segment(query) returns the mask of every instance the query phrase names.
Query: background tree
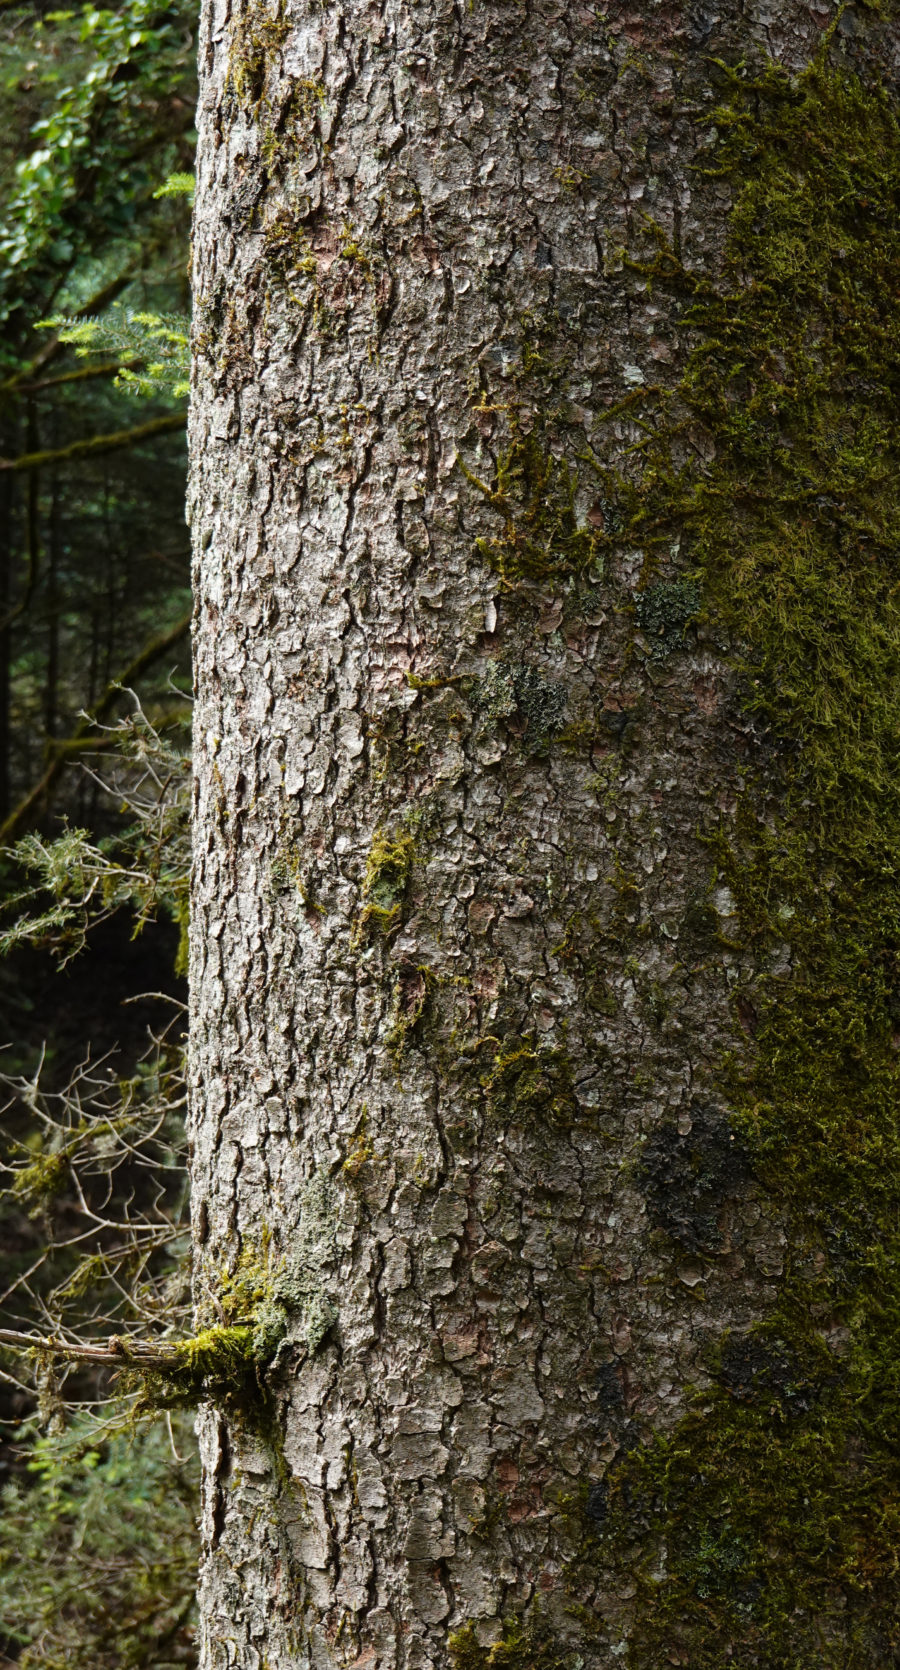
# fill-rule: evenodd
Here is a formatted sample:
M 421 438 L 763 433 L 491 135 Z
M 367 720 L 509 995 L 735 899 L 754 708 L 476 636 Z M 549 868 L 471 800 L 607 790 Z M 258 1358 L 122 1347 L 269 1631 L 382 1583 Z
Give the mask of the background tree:
M 184 1205 L 176 1042 L 145 1060 L 148 1025 L 158 1033 L 171 1019 L 157 1001 L 121 1002 L 147 991 L 179 992 L 171 967 L 186 919 L 178 816 L 147 806 L 149 726 L 117 723 L 134 705 L 117 680 L 139 690 L 156 725 L 170 789 L 184 781 L 187 561 L 183 511 L 183 368 L 187 302 L 186 258 L 194 100 L 194 7 L 128 4 L 115 10 L 6 5 L 0 12 L 0 66 L 5 120 L 0 143 L 0 557 L 0 819 L 4 840 L 32 831 L 17 862 L 5 853 L 0 877 L 8 955 L 0 967 L 5 1107 L 0 1152 L 7 1184 L 0 1207 L 0 1328 L 58 1328 L 71 1340 L 106 1318 L 106 1328 L 145 1326 L 155 1282 L 168 1286 L 165 1326 L 180 1316 L 172 1282 L 183 1284 L 183 1242 L 159 1240 L 151 1261 L 121 1224 L 161 1199 Z M 193 1447 L 185 1417 L 174 1417 L 179 1460 L 166 1430 L 123 1430 L 130 1401 L 109 1402 L 114 1376 L 95 1364 L 56 1371 L 46 1357 L 34 1363 L 40 1395 L 20 1354 L 3 1351 L 0 1381 L 2 1524 L 0 1532 L 0 1653 L 34 1670 L 65 1664 L 165 1666 L 192 1662 Z M 23 908 L 44 918 L 34 933 L 8 932 Z M 139 1148 L 151 1123 L 162 1116 L 168 1145 Z M 54 946 L 68 959 L 83 941 L 79 960 L 56 972 Z M 78 825 L 54 845 L 62 815 Z M 15 897 L 44 877 L 32 904 Z M 48 315 L 81 323 L 46 329 Z
M 0 177 L 5 176 L 4 229 L 0 245 L 0 310 L 4 324 L 0 458 L 4 510 L 0 688 L 0 819 L 6 839 L 47 809 L 78 709 L 96 707 L 111 680 L 184 615 L 186 578 L 182 516 L 182 444 L 183 406 L 158 385 L 146 410 L 136 413 L 120 369 L 147 361 L 138 329 L 101 332 L 96 352 L 78 364 L 59 333 L 43 328 L 49 315 L 109 313 L 123 320 L 187 307 L 185 198 L 159 195 L 168 174 L 191 163 L 193 114 L 192 13 L 135 0 L 115 12 L 86 7 L 65 13 L 20 6 L 4 13 L 1 70 L 10 113 L 0 154 Z

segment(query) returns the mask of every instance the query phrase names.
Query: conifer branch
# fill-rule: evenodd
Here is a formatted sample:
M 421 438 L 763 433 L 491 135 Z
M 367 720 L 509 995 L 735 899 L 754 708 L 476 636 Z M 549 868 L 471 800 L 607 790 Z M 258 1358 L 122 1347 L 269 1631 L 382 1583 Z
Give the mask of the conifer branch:
M 0 460 L 0 471 L 30 471 L 84 457 L 104 455 L 136 445 L 157 435 L 182 429 L 186 426 L 186 414 L 182 412 L 159 417 L 137 427 L 72 442 L 61 448 L 25 454 L 14 460 Z
M 133 358 L 125 361 L 115 359 L 91 366 L 85 366 L 56 376 L 18 385 L 17 392 L 27 395 L 37 394 L 69 384 L 82 382 L 86 380 L 116 375 L 123 370 L 133 370 L 141 363 L 139 359 Z

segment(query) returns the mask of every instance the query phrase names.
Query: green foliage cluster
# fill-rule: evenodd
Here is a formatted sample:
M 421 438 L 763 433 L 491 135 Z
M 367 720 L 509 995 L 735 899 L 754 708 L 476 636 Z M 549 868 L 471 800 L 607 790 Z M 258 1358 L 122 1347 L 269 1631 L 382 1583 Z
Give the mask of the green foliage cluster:
M 183 94 L 185 82 L 185 20 L 176 7 L 164 12 L 154 0 L 131 0 L 114 10 L 87 5 L 30 23 L 31 73 L 43 74 L 48 106 L 31 126 L 31 150 L 15 162 L 13 187 L 6 197 L 0 239 L 0 319 L 7 319 L 30 301 L 38 273 L 67 273 L 76 257 L 95 250 L 101 240 L 131 232 L 137 202 L 156 184 L 146 162 L 148 114 L 164 129 L 162 117 L 166 102 Z M 63 48 L 58 55 L 44 38 L 52 36 Z M 141 82 L 141 98 L 134 99 L 134 80 Z
M 153 194 L 155 199 L 170 197 L 184 197 L 193 202 L 195 190 L 195 175 L 182 171 L 175 171 L 169 175 L 163 185 L 158 188 Z
M 185 610 L 189 558 L 183 518 L 184 457 L 181 400 L 186 381 L 187 233 L 185 190 L 192 153 L 194 7 L 182 0 L 163 8 L 131 0 L 115 11 L 84 4 L 58 12 L 21 3 L 0 10 L 0 75 L 6 120 L 0 138 L 0 312 L 0 458 L 10 466 L 0 503 L 0 826 L 12 817 L 15 832 L 42 817 L 95 732 L 79 718 L 82 708 L 96 713 L 117 674 L 133 683 L 155 659 L 142 653 L 157 639 L 159 656 L 169 647 L 165 622 L 176 623 Z M 83 824 L 96 812 L 96 798 L 83 782 L 74 815 Z M 135 424 L 133 393 L 149 396 L 155 409 Z
M 684 298 L 683 322 L 695 344 L 676 394 L 643 419 L 640 477 L 620 483 L 631 538 L 667 550 L 677 536 L 709 621 L 730 638 L 765 766 L 747 780 L 734 841 L 716 837 L 717 867 L 736 897 L 743 939 L 763 971 L 746 998 L 757 1019 L 753 1048 L 724 1069 L 740 1135 L 758 1177 L 789 1214 L 793 1252 L 772 1315 L 756 1334 L 727 1342 L 707 1393 L 670 1437 L 633 1452 L 610 1474 L 602 1557 L 647 1542 L 630 1663 L 769 1666 L 773 1670 L 880 1670 L 900 1653 L 896 1549 L 900 1534 L 900 1377 L 900 1051 L 900 608 L 897 561 L 900 544 L 900 351 L 895 322 L 900 280 L 900 119 L 888 96 L 834 63 L 831 41 L 802 76 L 720 68 L 729 90 L 711 119 L 719 136 L 710 167 L 736 187 L 723 280 L 687 268 L 663 244 L 644 274 Z M 707 464 L 679 462 L 698 433 Z M 665 1544 L 665 1576 L 653 1569 Z
M 78 1424 L 63 1441 L 57 1436 L 36 1437 L 30 1455 L 28 1484 L 16 1480 L 4 1487 L 0 1520 L 0 1640 L 5 1656 L 27 1670 L 170 1670 L 195 1664 L 194 1607 L 198 1462 L 186 1421 L 176 1431 L 186 1459 L 175 1462 L 166 1427 L 158 1425 L 132 1441 L 123 1433 L 104 1438 Z
M 188 395 L 190 366 L 189 317 L 181 314 L 161 314 L 140 310 L 125 310 L 118 306 L 102 317 L 78 317 L 70 321 L 61 314 L 45 322 L 47 328 L 55 328 L 60 341 L 75 348 L 78 357 L 84 358 L 98 352 L 113 357 L 119 365 L 115 384 L 139 395 L 157 395 L 166 393 L 176 400 Z

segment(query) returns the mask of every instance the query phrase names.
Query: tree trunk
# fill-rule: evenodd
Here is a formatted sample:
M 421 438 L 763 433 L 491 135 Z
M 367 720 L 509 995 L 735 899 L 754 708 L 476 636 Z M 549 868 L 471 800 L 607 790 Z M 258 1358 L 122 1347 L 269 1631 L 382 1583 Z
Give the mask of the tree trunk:
M 716 408 L 698 352 L 726 353 L 754 283 L 754 321 L 804 272 L 806 230 L 777 221 L 798 175 L 784 161 L 758 237 L 776 224 L 785 277 L 730 278 L 716 331 L 704 319 L 743 223 L 728 217 L 787 125 L 800 149 L 828 142 L 830 99 L 857 125 L 846 177 L 815 216 L 870 213 L 866 132 L 884 137 L 884 107 L 854 118 L 851 50 L 874 88 L 892 49 L 878 22 L 821 36 L 827 17 L 791 3 L 771 13 L 533 5 L 205 3 L 200 52 L 192 511 L 196 551 L 196 825 L 192 983 L 193 1173 L 198 1320 L 212 1326 L 251 1316 L 259 1345 L 256 1371 L 202 1410 L 204 1667 L 564 1665 L 880 1665 L 898 1662 L 887 1592 L 891 1519 L 829 1563 L 836 1531 L 793 1558 L 804 1512 L 833 1528 L 847 1466 L 895 1501 L 874 1439 L 844 1434 L 815 1494 L 816 1411 L 837 1406 L 853 1323 L 829 1282 L 827 1235 L 777 1145 L 779 1128 L 820 1153 L 829 1064 L 809 1120 L 753 1076 L 772 1025 L 817 953 L 798 938 L 835 850 L 791 796 L 808 738 L 785 695 L 796 665 L 754 635 L 782 582 L 759 504 L 778 487 L 777 515 L 831 538 L 856 486 L 784 488 L 812 419 L 783 414 L 790 344 L 752 340 Z M 881 533 L 854 521 L 874 620 Z M 833 680 L 854 703 L 852 623 Z M 796 636 L 820 686 L 832 675 L 802 622 Z M 791 87 L 766 57 L 797 73 L 821 51 L 820 69 Z
M 12 605 L 13 530 L 12 525 L 12 484 L 8 477 L 0 480 L 0 821 L 6 817 L 10 805 L 11 729 L 10 721 L 11 630 L 8 620 Z
M 44 722 L 45 736 L 48 741 L 56 736 L 58 727 L 60 689 L 60 630 L 62 607 L 60 576 L 64 551 L 59 476 L 55 471 L 52 476 L 48 539 L 48 562 L 46 596 L 47 636 L 45 689 L 44 696 Z

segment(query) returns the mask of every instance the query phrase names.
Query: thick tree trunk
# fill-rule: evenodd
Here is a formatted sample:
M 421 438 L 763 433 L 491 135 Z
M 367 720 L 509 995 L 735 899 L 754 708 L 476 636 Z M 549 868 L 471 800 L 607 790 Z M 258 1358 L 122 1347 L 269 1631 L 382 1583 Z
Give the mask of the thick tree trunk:
M 614 1547 L 600 1537 L 609 1481 L 637 1447 L 681 1429 L 694 1387 L 710 1387 L 716 1344 L 767 1315 L 784 1268 L 785 1210 L 730 1127 L 723 1063 L 747 1046 L 758 1017 L 733 995 L 781 953 L 742 935 L 721 853 L 739 844 L 734 821 L 758 748 L 724 630 L 699 608 L 676 527 L 653 560 L 630 539 L 626 463 L 613 479 L 612 453 L 647 433 L 632 424 L 641 391 L 677 386 L 689 346 L 676 295 L 646 278 L 662 246 L 685 268 L 716 274 L 735 186 L 693 168 L 711 144 L 706 116 L 723 83 L 714 59 L 808 63 L 825 22 L 798 3 L 760 12 L 533 4 L 204 4 L 195 257 L 197 367 L 192 426 L 197 601 L 196 822 L 192 986 L 193 1173 L 198 1307 L 203 1324 L 232 1320 L 238 1289 L 281 1316 L 278 1349 L 254 1385 L 202 1412 L 204 1666 L 479 1664 L 618 1664 L 665 1574 L 665 1549 L 646 1503 Z M 709 1660 L 670 1640 L 672 1663 L 740 1660 L 739 1614 Z M 695 424 L 687 456 L 715 447 Z

